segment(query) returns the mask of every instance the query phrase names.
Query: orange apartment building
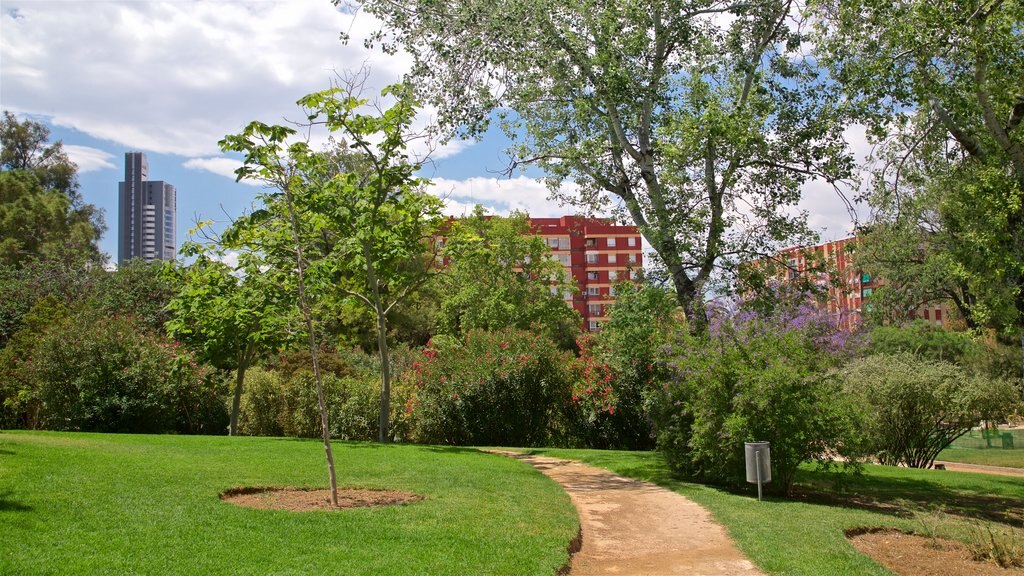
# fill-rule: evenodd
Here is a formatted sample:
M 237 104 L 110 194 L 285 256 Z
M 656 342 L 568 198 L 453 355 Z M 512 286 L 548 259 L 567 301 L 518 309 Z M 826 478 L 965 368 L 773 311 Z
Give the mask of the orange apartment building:
M 855 264 L 853 251 L 858 240 L 855 236 L 808 247 L 792 247 L 781 250 L 778 255 L 786 260 L 789 278 L 794 278 L 808 273 L 808 254 L 814 254 L 813 258 L 819 261 L 830 262 L 843 281 L 844 288 L 829 287 L 827 305 L 829 312 L 833 314 L 845 329 L 853 330 L 863 322 L 863 313 L 869 309 L 871 295 L 878 286 L 884 283 L 884 279 L 874 278 Z M 945 325 L 949 320 L 945 305 L 929 304 L 917 310 L 917 317 L 939 326 Z
M 582 316 L 584 328 L 591 331 L 600 330 L 603 322 L 607 320 L 608 309 L 614 298 L 614 286 L 617 281 L 633 279 L 643 265 L 643 253 L 640 234 L 635 226 L 618 225 L 609 220 L 567 215 L 557 218 L 530 218 L 529 222 L 535 233 L 543 238 L 552 251 L 552 255 L 576 281 L 579 290 L 577 294 L 566 293 L 562 296 Z

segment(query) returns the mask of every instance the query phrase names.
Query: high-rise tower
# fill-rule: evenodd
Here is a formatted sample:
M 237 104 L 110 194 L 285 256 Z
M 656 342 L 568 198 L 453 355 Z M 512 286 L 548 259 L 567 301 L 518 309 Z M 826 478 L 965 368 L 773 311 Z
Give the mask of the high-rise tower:
M 174 259 L 176 252 L 175 230 L 176 224 L 176 188 L 164 181 L 148 181 L 148 165 L 145 153 L 128 151 L 125 155 L 125 181 L 119 183 L 119 228 L 118 263 L 122 264 L 133 258 L 141 258 L 146 261 Z

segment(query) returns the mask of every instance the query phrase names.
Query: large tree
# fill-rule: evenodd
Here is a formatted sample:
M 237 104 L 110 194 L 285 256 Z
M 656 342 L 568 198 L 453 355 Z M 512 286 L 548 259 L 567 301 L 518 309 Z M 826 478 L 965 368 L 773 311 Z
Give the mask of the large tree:
M 619 215 L 637 224 L 667 270 L 678 301 L 698 331 L 705 325 L 704 296 L 713 280 L 734 271 L 737 262 L 774 252 L 780 243 L 808 240 L 804 215 L 795 210 L 802 185 L 815 177 L 834 182 L 849 174 L 836 101 L 806 49 L 798 3 L 790 1 L 751 2 L 655 0 L 462 0 L 440 3 L 429 0 L 366 0 L 362 5 L 389 26 L 370 39 L 390 49 L 405 48 L 414 58 L 413 73 L 423 96 L 440 109 L 443 123 L 479 135 L 495 109 L 502 109 L 507 132 L 516 139 L 512 162 L 535 164 L 546 171 L 548 185 L 557 196 L 591 208 L 612 200 Z M 563 183 L 578 183 L 576 193 L 566 195 Z
M 879 165 L 871 195 L 875 213 L 874 240 L 866 261 L 894 277 L 893 288 L 911 297 L 928 298 L 929 292 L 950 298 L 971 325 L 991 326 L 1018 333 L 1024 350 L 1024 128 L 1020 127 L 1024 116 L 1024 3 L 999 0 L 907 0 L 883 2 L 872 0 L 823 0 L 813 4 L 822 26 L 816 41 L 833 74 L 879 144 Z
M 101 213 L 95 206 L 81 202 L 78 192 L 77 167 L 66 155 L 61 142 L 49 144 L 49 128 L 31 120 L 20 121 L 10 112 L 4 111 L 0 126 L 0 249 L 0 264 L 22 265 L 28 259 L 44 257 L 79 263 L 83 260 L 99 263 L 102 259 L 97 243 L 105 228 Z

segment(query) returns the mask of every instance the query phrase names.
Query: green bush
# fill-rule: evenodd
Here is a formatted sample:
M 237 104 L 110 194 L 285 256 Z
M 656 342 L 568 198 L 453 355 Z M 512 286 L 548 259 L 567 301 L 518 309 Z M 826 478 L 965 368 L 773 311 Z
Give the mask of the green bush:
M 952 441 L 983 421 L 1000 421 L 1020 406 L 1016 388 L 1010 381 L 975 375 L 952 363 L 923 358 L 906 353 L 867 356 L 852 362 L 843 369 L 842 375 L 847 392 L 856 398 L 865 416 L 865 431 L 869 449 L 882 464 L 927 468 L 931 466 L 940 451 L 948 446 Z
M 241 434 L 317 438 L 322 436 L 319 406 L 312 371 L 308 365 L 301 364 L 301 358 L 310 358 L 307 354 L 289 355 L 289 360 L 277 365 L 282 368 L 271 370 L 256 368 L 250 370 L 246 375 L 239 416 L 239 429 Z M 357 359 L 355 363 L 359 368 L 358 373 L 347 360 L 350 355 L 362 353 L 352 352 L 341 356 L 331 353 L 324 353 L 323 385 L 330 433 L 333 438 L 344 440 L 376 440 L 378 436 L 378 424 L 380 393 L 380 377 L 370 357 Z M 392 392 L 392 413 L 397 413 L 407 402 L 399 389 Z M 404 439 L 408 434 L 401 421 L 392 423 L 392 439 Z
M 21 406 L 34 414 L 26 423 L 43 429 L 143 433 L 221 433 L 226 422 L 226 412 L 223 407 L 223 386 L 210 371 L 198 365 L 192 356 L 164 337 L 147 330 L 132 318 L 108 318 L 91 311 L 85 311 L 50 326 L 44 331 L 26 335 L 27 347 L 18 346 L 16 355 L 5 355 L 3 372 L 14 377 L 19 384 L 18 396 Z
M 815 460 L 826 467 L 832 465 L 835 456 L 854 456 L 858 453 L 857 420 L 839 381 L 829 370 L 836 365 L 844 344 L 831 319 L 812 306 L 801 306 L 783 314 L 765 318 L 743 311 L 724 319 L 715 319 L 707 335 L 680 334 L 671 348 L 669 367 L 674 375 L 658 400 L 659 449 L 664 452 L 672 468 L 679 474 L 705 482 L 740 485 L 744 482 L 744 443 L 750 441 L 770 441 L 773 478 L 769 490 L 788 493 L 799 463 Z
M 402 386 L 409 391 L 409 399 L 402 420 L 407 422 L 414 440 L 425 443 L 464 445 L 536 446 L 564 442 L 567 432 L 566 423 L 572 395 L 571 353 L 560 351 L 554 342 L 543 336 L 515 329 L 494 331 L 470 330 L 460 344 L 425 349 L 423 361 L 416 361 L 404 376 Z

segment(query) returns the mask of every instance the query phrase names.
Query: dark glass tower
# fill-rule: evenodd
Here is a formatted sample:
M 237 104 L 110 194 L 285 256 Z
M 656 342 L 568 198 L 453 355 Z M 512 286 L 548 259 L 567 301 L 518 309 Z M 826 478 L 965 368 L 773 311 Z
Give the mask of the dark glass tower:
M 174 259 L 176 252 L 175 230 L 176 222 L 176 188 L 164 181 L 148 181 L 148 165 L 145 153 L 128 151 L 125 155 L 125 178 L 119 185 L 119 226 L 118 263 L 121 264 L 133 258 L 141 258 L 146 261 Z

